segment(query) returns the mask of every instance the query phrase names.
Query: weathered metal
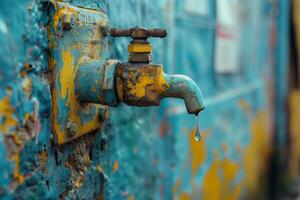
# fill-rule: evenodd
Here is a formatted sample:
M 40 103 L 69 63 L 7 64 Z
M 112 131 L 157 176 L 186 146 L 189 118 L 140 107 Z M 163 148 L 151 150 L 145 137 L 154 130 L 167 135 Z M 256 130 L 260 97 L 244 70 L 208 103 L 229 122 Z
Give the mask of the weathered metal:
M 197 114 L 204 109 L 204 105 L 203 101 L 202 94 L 196 83 L 188 77 L 183 75 L 168 75 L 164 73 L 162 65 L 148 64 L 140 64 L 124 63 L 120 63 L 117 67 L 117 82 L 116 82 L 119 100 L 129 105 L 136 106 L 156 106 L 160 105 L 160 101 L 164 98 L 170 97 L 175 98 L 182 98 L 185 102 L 186 108 L 188 113 L 193 114 Z
M 285 98 L 283 92 L 287 91 L 282 79 L 276 80 L 282 86 L 273 88 L 272 83 L 278 75 L 286 76 L 288 63 L 283 59 L 279 62 L 274 62 L 286 53 L 283 47 L 279 52 L 278 38 L 285 42 L 287 26 L 281 26 L 278 32 L 278 16 L 283 19 L 280 24 L 288 23 L 286 19 L 290 14 L 281 4 L 289 5 L 290 1 L 282 0 L 278 2 L 264 0 L 240 1 L 236 4 L 242 8 L 241 58 L 240 63 L 241 71 L 237 74 L 224 76 L 214 73 L 214 66 L 217 26 L 216 1 L 192 1 L 150 0 L 65 0 L 68 4 L 98 13 L 103 11 L 107 13 L 111 27 L 124 27 L 140 24 L 150 27 L 166 27 L 170 35 L 164 40 L 152 40 L 153 58 L 158 63 L 164 63 L 164 72 L 185 74 L 192 78 L 197 84 L 202 86 L 206 105 L 205 115 L 200 116 L 200 128 L 203 132 L 202 140 L 195 142 L 195 116 L 187 115 L 185 105 L 179 100 L 163 100 L 159 108 L 145 108 L 121 105 L 116 108 L 109 107 L 109 120 L 107 116 L 107 106 L 100 106 L 99 121 L 105 121 L 99 130 L 79 138 L 61 147 L 53 146 L 50 116 L 53 106 L 49 87 L 53 77 L 52 72 L 56 61 L 49 54 L 53 43 L 47 41 L 53 39 L 49 33 L 52 27 L 47 26 L 48 20 L 53 17 L 47 9 L 49 2 L 41 5 L 39 0 L 24 0 L 20 1 L 2 0 L 0 7 L 0 150 L 0 199 L 109 199 L 117 200 L 130 199 L 248 199 L 265 199 L 270 156 L 270 150 L 278 147 L 271 143 L 270 119 L 274 116 L 274 99 L 267 98 L 272 90 L 277 93 L 280 98 Z M 93 58 L 88 60 L 104 60 L 112 57 L 122 61 L 126 61 L 127 38 L 112 39 L 107 37 L 103 40 L 111 40 L 109 48 L 104 41 L 100 59 L 96 58 L 98 42 L 86 44 L 92 48 L 85 52 Z M 76 23 L 74 28 L 64 30 L 62 23 L 58 23 L 56 36 L 68 38 L 73 31 L 80 30 L 80 16 L 75 15 Z M 294 143 L 291 147 L 291 158 L 299 158 Z M 79 33 L 73 36 L 74 40 L 82 40 L 86 34 Z M 276 123 L 285 123 L 282 112 Z M 278 70 L 274 70 L 274 63 L 278 64 Z M 105 33 L 103 28 L 99 30 L 100 35 Z M 299 100 L 293 99 L 296 107 Z M 202 2 L 207 2 L 206 6 L 201 7 Z M 190 7 L 195 8 L 193 13 Z
M 90 59 L 100 59 L 102 50 L 107 45 L 99 31 L 107 25 L 107 15 L 100 11 L 76 7 L 66 3 L 60 2 L 52 2 L 50 9 L 49 38 L 50 57 L 51 81 L 52 106 L 51 117 L 52 128 L 54 133 L 54 140 L 55 144 L 60 145 L 100 128 L 102 123 L 99 119 L 99 112 L 102 108 L 98 105 L 81 103 L 75 93 L 75 84 L 76 72 L 84 63 L 88 63 Z M 110 81 L 103 83 L 103 87 L 109 87 Z M 109 90 L 105 91 L 109 94 Z
M 152 60 L 152 54 L 151 56 L 152 48 L 150 43 L 148 40 L 149 37 L 158 37 L 163 38 L 167 36 L 167 31 L 164 29 L 149 29 L 142 27 L 132 27 L 134 28 L 126 29 L 122 29 L 112 28 L 109 32 L 110 36 L 115 37 L 131 37 L 132 39 L 129 45 L 128 46 L 128 61 L 132 63 L 150 63 Z
M 115 60 L 92 60 L 84 64 L 79 65 L 78 69 L 76 73 L 75 82 L 75 90 L 76 96 L 80 102 L 91 103 L 95 103 L 112 106 L 116 106 L 118 103 L 117 95 L 115 90 L 116 86 L 115 81 L 115 75 L 116 65 L 120 62 Z

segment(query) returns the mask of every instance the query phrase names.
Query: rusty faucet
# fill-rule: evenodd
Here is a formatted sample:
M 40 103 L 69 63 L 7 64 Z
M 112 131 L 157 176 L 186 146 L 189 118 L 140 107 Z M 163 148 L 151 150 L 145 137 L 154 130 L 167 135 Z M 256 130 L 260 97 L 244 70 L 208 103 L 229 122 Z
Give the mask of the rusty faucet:
M 147 37 L 166 37 L 167 33 L 165 29 L 148 29 L 139 27 L 135 27 L 130 29 L 111 29 L 108 34 L 112 37 L 131 37 L 132 40 L 128 46 L 128 54 L 129 52 L 128 62 L 120 62 L 115 60 L 99 61 L 91 61 L 86 63 L 79 67 L 76 75 L 75 84 L 76 94 L 80 101 L 98 103 L 113 106 L 117 106 L 120 101 L 131 106 L 159 106 L 161 99 L 168 97 L 173 98 L 179 98 L 184 100 L 186 107 L 188 113 L 197 115 L 204 109 L 204 105 L 201 91 L 194 81 L 187 76 L 181 75 L 169 75 L 163 72 L 163 66 L 160 64 L 152 64 L 152 47 Z

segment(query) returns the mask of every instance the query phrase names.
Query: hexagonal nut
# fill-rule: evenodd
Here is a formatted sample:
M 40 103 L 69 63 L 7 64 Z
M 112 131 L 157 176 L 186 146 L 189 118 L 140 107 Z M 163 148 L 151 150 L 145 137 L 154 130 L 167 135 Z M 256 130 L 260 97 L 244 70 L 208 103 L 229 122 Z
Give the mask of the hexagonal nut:
M 115 89 L 115 75 L 116 65 L 120 62 L 116 60 L 107 60 L 104 64 L 103 68 L 104 72 L 104 76 L 102 78 L 102 85 L 101 92 L 103 99 L 103 103 L 106 105 L 114 106 L 118 104 L 118 101 L 116 95 L 117 95 Z
M 76 18 L 73 13 L 71 13 L 67 12 L 69 13 L 64 13 L 62 17 L 62 25 L 64 29 L 69 29 L 67 30 L 74 28 L 75 28 L 76 24 Z

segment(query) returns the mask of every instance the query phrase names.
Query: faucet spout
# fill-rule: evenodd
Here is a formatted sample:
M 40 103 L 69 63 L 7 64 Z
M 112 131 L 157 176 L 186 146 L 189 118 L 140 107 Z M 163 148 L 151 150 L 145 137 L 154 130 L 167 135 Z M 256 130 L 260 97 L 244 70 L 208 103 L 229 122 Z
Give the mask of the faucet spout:
M 160 94 L 160 98 L 162 99 L 167 97 L 174 98 L 179 98 L 184 100 L 187 111 L 189 114 L 193 114 L 198 115 L 198 113 L 202 111 L 205 108 L 201 91 L 199 87 L 197 85 L 192 79 L 187 76 L 183 75 L 172 75 L 164 74 L 164 78 L 169 85 L 170 85 L 169 89 L 166 90 Z

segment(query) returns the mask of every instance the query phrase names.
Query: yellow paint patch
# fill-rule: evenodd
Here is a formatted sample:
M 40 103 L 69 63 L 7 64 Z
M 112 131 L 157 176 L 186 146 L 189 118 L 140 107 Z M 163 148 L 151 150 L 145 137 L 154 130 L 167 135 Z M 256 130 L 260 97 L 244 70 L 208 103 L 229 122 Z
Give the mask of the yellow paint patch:
M 291 177 L 295 177 L 299 174 L 300 166 L 300 105 L 299 107 L 300 99 L 300 90 L 295 90 L 290 93 L 289 100 L 290 122 L 289 120 L 290 140 L 290 149 L 289 172 Z
M 197 142 L 198 141 L 195 141 L 194 137 L 196 129 L 193 129 L 189 136 L 190 149 L 191 153 L 191 165 L 192 175 L 195 176 L 199 167 L 202 165 L 206 157 L 206 149 L 205 140 L 203 137 L 203 139 Z M 205 132 L 203 136 L 205 137 L 205 133 L 206 134 Z
M 128 47 L 128 52 L 133 53 L 150 53 L 152 50 L 152 48 L 150 44 L 130 44 Z
M 192 199 L 190 194 L 188 193 L 180 193 L 178 196 L 178 200 L 191 200 Z
M 19 169 L 19 165 L 20 161 L 19 158 L 19 154 L 17 153 L 16 152 L 13 156 L 12 160 L 16 163 L 15 164 L 13 175 L 13 178 L 18 181 L 19 184 L 23 183 L 25 178 L 24 177 L 24 176 L 20 174 Z
M 74 82 L 76 74 L 80 60 L 77 65 L 74 65 L 74 58 L 69 48 L 68 50 L 63 50 L 62 53 L 63 64 L 62 68 L 59 73 L 59 81 L 61 88 L 61 95 L 64 100 L 65 98 L 66 106 L 70 107 L 69 116 L 69 120 L 75 124 L 78 125 L 77 130 L 78 134 L 75 136 L 78 137 L 85 133 L 89 132 L 98 128 L 100 124 L 98 117 L 96 117 L 84 124 L 80 122 L 80 118 L 78 114 L 80 110 L 80 106 L 75 93 L 75 86 Z M 70 138 L 65 137 L 61 129 L 58 121 L 56 121 L 57 117 L 59 113 L 57 102 L 58 101 L 57 96 L 57 89 L 54 89 L 52 93 L 53 110 L 52 115 L 52 120 L 54 120 L 53 124 L 54 126 L 55 132 L 57 136 L 57 144 L 61 144 L 67 141 Z
M 101 165 L 97 165 L 97 170 L 99 173 L 103 173 L 103 169 Z
M 116 159 L 116 161 L 114 161 L 112 169 L 113 172 L 116 172 L 119 168 L 119 163 Z
M 74 58 L 72 54 L 71 53 L 70 49 L 66 50 L 63 50 L 62 52 L 63 66 L 60 72 L 60 78 L 61 92 L 61 96 L 65 99 L 67 94 L 69 95 L 68 98 L 69 100 L 73 95 L 74 85 L 74 81 L 76 73 L 76 70 L 74 66 Z
M 29 99 L 31 97 L 32 91 L 32 82 L 26 74 L 25 77 L 25 78 L 23 82 L 23 89 L 27 98 Z
M 248 147 L 244 150 L 243 155 L 243 167 L 245 172 L 245 176 L 243 180 L 243 188 L 247 188 L 250 194 L 254 194 L 258 192 L 262 184 L 261 184 L 262 176 L 266 170 L 266 163 L 270 153 L 271 147 L 270 143 L 271 141 L 270 132 L 268 128 L 269 122 L 269 118 L 266 112 L 262 111 L 257 113 L 251 124 L 251 130 L 252 136 L 251 141 Z
M 152 98 L 155 100 L 159 94 L 167 90 L 170 86 L 164 78 L 163 74 L 162 67 L 150 67 L 152 68 L 144 67 L 139 67 L 141 68 L 133 72 L 129 72 L 128 79 L 126 83 L 126 87 L 129 89 L 128 92 L 129 95 L 135 96 L 135 98 L 142 98 L 146 96 L 146 91 L 149 91 L 149 94 L 147 94 L 147 97 Z M 136 78 L 137 73 L 140 73 L 139 74 L 138 78 Z M 153 70 L 155 69 L 154 74 L 153 76 Z
M 0 123 L 0 132 L 4 133 L 5 134 L 9 134 L 11 130 L 11 128 L 13 128 L 17 126 L 17 122 L 14 118 L 13 115 L 15 110 L 14 109 L 11 105 L 10 102 L 10 98 L 11 97 L 7 96 L 0 100 L 0 116 L 3 120 L 4 121 Z
M 204 200 L 233 200 L 238 199 L 241 191 L 241 186 L 240 184 L 234 185 L 233 183 L 234 179 L 236 176 L 239 168 L 238 164 L 227 159 L 220 161 L 218 157 L 217 152 L 215 158 L 215 159 L 212 165 L 206 174 L 203 181 L 203 186 L 202 191 Z
M 229 181 L 233 181 L 235 177 L 236 176 L 239 169 L 239 168 L 238 164 L 231 161 L 227 159 L 225 159 L 221 161 L 221 169 L 223 169 L 223 173 L 224 179 L 225 180 L 229 182 Z

